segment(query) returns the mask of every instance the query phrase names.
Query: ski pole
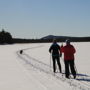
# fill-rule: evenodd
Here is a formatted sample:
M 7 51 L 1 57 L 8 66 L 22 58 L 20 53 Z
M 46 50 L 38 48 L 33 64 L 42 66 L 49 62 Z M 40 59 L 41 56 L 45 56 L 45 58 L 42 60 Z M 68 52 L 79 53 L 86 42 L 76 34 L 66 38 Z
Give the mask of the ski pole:
M 51 52 L 50 54 L 50 72 L 51 70 Z
M 78 71 L 77 70 L 75 62 L 74 65 L 76 71 L 76 75 L 78 75 Z

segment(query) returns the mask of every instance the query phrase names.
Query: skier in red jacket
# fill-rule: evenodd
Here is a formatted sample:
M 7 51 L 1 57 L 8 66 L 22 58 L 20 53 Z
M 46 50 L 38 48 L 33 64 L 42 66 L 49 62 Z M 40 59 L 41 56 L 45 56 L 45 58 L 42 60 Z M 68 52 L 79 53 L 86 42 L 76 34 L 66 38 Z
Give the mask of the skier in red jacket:
M 74 62 L 74 54 L 76 51 L 73 45 L 70 44 L 70 40 L 68 38 L 66 41 L 66 45 L 64 47 L 62 44 L 61 48 L 61 52 L 64 53 L 64 57 L 65 69 L 65 74 L 66 78 L 69 78 L 70 73 L 69 68 L 70 67 L 72 75 L 73 75 L 75 79 L 76 77 L 76 73 L 75 69 L 74 65 L 75 67 Z

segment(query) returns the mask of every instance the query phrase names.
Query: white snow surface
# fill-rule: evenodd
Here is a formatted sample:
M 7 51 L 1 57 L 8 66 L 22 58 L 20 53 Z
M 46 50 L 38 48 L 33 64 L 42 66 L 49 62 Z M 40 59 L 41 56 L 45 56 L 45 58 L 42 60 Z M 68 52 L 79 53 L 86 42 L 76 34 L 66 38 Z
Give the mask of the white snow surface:
M 42 43 L 26 44 L 22 44 L 4 45 L 0 45 L 0 90 L 90 90 L 90 42 L 82 42 L 78 43 L 70 43 L 75 46 L 76 50 L 75 59 L 76 71 L 77 69 L 78 77 L 77 75 L 78 80 L 70 79 L 66 79 L 64 75 L 64 73 L 63 75 L 59 73 L 53 74 L 52 69 L 52 63 L 51 56 L 48 50 L 52 43 Z M 62 67 L 63 72 L 64 72 L 64 67 L 63 56 L 60 60 Z M 20 52 L 18 51 L 23 50 L 23 54 L 18 53 Z M 59 43 L 57 44 L 61 45 L 61 43 Z M 57 68 L 57 72 L 58 72 L 58 66 Z

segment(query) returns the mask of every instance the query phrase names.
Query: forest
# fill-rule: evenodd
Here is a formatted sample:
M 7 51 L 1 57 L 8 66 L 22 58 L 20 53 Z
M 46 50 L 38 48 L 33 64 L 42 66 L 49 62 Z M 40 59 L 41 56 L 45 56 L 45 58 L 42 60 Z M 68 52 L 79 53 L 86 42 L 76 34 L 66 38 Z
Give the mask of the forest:
M 57 39 L 57 42 L 65 42 L 66 39 L 70 39 L 71 42 L 90 42 L 90 37 L 77 37 L 63 36 L 58 36 L 48 35 L 48 36 L 37 39 L 27 39 L 19 38 L 15 38 L 10 34 L 12 33 L 5 31 L 3 28 L 2 31 L 0 33 L 0 44 L 8 44 L 21 43 L 48 43 L 53 41 L 53 39 Z

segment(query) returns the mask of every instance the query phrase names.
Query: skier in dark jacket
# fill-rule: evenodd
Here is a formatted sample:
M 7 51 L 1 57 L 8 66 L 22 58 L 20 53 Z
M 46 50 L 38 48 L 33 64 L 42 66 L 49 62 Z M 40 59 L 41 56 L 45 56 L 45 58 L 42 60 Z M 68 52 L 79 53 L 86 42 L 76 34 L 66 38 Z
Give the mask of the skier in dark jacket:
M 56 70 L 56 61 L 57 63 L 59 68 L 60 74 L 62 72 L 61 68 L 60 59 L 61 54 L 60 47 L 57 43 L 55 38 L 53 41 L 53 43 L 49 49 L 49 52 L 52 53 L 52 57 L 53 65 L 53 71 L 55 74 Z
M 70 73 L 69 68 L 70 66 L 71 72 L 73 75 L 75 79 L 76 77 L 76 73 L 75 69 L 74 65 L 75 67 L 74 62 L 74 55 L 76 51 L 73 45 L 70 44 L 70 40 L 68 38 L 66 41 L 66 45 L 64 47 L 62 44 L 61 49 L 62 53 L 64 53 L 64 58 L 65 68 L 65 72 L 66 78 L 69 78 Z

